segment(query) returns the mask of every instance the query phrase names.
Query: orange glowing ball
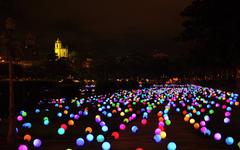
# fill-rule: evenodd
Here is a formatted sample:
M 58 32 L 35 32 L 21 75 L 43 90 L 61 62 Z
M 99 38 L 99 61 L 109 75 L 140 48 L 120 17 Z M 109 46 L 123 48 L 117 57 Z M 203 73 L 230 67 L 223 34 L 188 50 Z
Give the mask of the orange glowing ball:
M 192 112 L 195 114 L 196 113 L 196 109 L 195 108 Z
M 143 148 L 139 147 L 137 148 L 135 149 L 137 150 L 145 150 Z
M 195 123 L 194 126 L 194 127 L 196 130 L 199 129 L 200 126 L 199 123 Z
M 112 109 L 112 114 L 114 114 L 118 112 L 114 109 L 113 111 Z
M 26 134 L 23 139 L 25 140 L 23 141 L 27 141 L 30 142 L 31 140 L 31 135 L 27 134 Z
M 73 120 L 69 120 L 68 123 L 69 126 L 73 126 L 74 125 L 74 121 Z
M 132 112 L 134 110 L 131 108 L 129 108 L 129 112 Z
M 162 115 L 161 111 L 160 113 L 159 111 L 157 114 L 158 117 L 161 117 Z
M 117 132 L 113 132 L 111 136 L 113 136 L 115 140 L 118 140 L 119 138 L 119 133 Z
M 63 108 L 63 107 L 60 103 L 59 108 Z
M 164 118 L 163 117 L 159 117 L 158 121 L 161 122 L 165 121 L 164 120 Z
M 235 106 L 239 106 L 239 102 L 235 102 Z
M 92 133 L 92 128 L 90 127 L 86 127 L 85 130 L 85 132 Z
M 186 122 L 188 122 L 190 118 L 186 116 L 184 118 L 185 123 Z
M 65 109 L 63 113 L 66 115 L 68 114 L 68 111 L 66 110 Z

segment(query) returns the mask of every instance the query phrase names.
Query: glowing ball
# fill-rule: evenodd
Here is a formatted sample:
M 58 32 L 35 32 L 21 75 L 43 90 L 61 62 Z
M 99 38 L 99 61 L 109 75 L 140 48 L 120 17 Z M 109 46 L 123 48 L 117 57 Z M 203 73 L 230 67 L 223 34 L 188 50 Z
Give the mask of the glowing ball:
M 229 117 L 231 114 L 230 112 L 225 112 L 225 117 Z
M 238 145 L 238 146 L 240 150 L 240 140 L 237 145 Z
M 190 118 L 186 116 L 184 118 L 185 123 L 186 122 L 188 122 Z
M 204 119 L 206 122 L 210 121 L 210 118 L 207 114 L 206 116 L 205 114 Z
M 206 122 L 205 121 L 201 121 L 200 124 L 201 126 L 205 126 L 206 124 Z
M 68 123 L 69 126 L 73 126 L 74 125 L 74 121 L 73 120 L 69 120 Z
M 139 147 L 137 148 L 135 149 L 137 150 L 145 150 L 143 148 Z
M 86 127 L 85 130 L 85 132 L 92 133 L 92 128 L 90 127 Z
M 205 127 L 201 127 L 200 131 L 203 133 L 205 133 L 207 130 L 207 128 Z
M 102 144 L 102 149 L 105 150 L 110 150 L 111 146 L 109 142 L 105 142 L 103 143 Z
M 220 133 L 216 133 L 214 134 L 214 138 L 216 141 L 220 141 L 221 139 L 221 134 Z
M 35 113 L 37 114 L 41 112 L 40 111 L 39 109 L 35 109 Z
M 138 131 L 138 127 L 136 126 L 132 126 L 131 129 L 132 133 L 136 133 Z
M 225 143 L 228 145 L 232 145 L 234 143 L 234 139 L 232 137 L 228 137 L 225 139 Z
M 78 120 L 80 116 L 77 114 L 75 116 L 74 114 L 74 119 L 77 120 Z
M 105 124 L 103 127 L 102 125 L 102 130 L 103 132 L 107 132 L 108 130 L 108 128 Z
M 199 129 L 200 125 L 198 123 L 194 123 L 194 127 L 195 129 Z
M 65 130 L 67 130 L 67 125 L 65 124 L 61 124 L 61 126 L 59 126 Z
M 62 117 L 62 113 L 60 112 L 58 112 L 57 115 L 58 117 Z
M 120 124 L 119 128 L 121 129 L 119 130 L 125 130 L 126 129 L 126 125 L 124 124 Z
M 158 143 L 161 141 L 161 136 L 159 134 L 155 134 L 157 135 L 154 135 L 154 140 L 157 144 Z
M 100 134 L 100 135 L 97 136 L 97 142 L 101 143 L 102 142 L 105 140 L 104 136 Z
M 66 115 L 68 114 L 68 111 L 66 110 L 65 109 L 63 113 Z
M 113 136 L 115 140 L 118 140 L 119 138 L 119 133 L 117 132 L 113 132 L 111 136 Z
M 77 138 L 76 141 L 76 145 L 79 146 L 83 146 L 84 144 L 84 139 L 82 138 Z
M 230 119 L 226 117 L 225 119 L 224 117 L 224 123 L 226 124 L 230 123 Z
M 26 145 L 22 144 L 23 145 L 19 145 L 18 150 L 28 150 L 28 147 Z
M 125 114 L 124 112 L 121 112 L 120 115 L 121 116 L 123 117 Z
M 17 119 L 19 122 L 23 121 L 23 117 L 19 115 L 18 117 L 17 115 Z
M 22 126 L 24 128 L 31 128 L 32 126 L 32 124 L 30 123 L 23 123 Z
M 161 131 L 160 135 L 161 137 L 161 139 L 165 139 L 166 137 L 167 136 L 165 131 Z
M 86 137 L 86 138 L 88 142 L 92 142 L 94 138 L 95 137 L 91 134 L 87 134 Z
M 45 126 L 49 125 L 49 120 L 44 120 L 44 124 Z
M 26 141 L 30 142 L 31 140 L 31 135 L 27 134 L 24 136 L 24 141 Z
M 157 128 L 156 130 L 155 128 L 155 134 L 160 134 L 161 130 L 162 129 Z
M 195 123 L 195 119 L 191 118 L 189 122 L 191 123 L 189 124 L 194 124 Z
M 146 119 L 142 119 L 141 122 L 142 125 L 146 125 L 147 124 L 147 120 Z
M 168 150 L 176 150 L 176 146 L 177 147 L 175 143 L 174 142 L 170 142 L 170 144 L 169 142 L 167 146 Z
M 35 139 L 33 142 L 33 144 L 35 148 L 39 148 L 42 144 L 41 140 L 39 139 Z
M 101 122 L 101 119 L 99 118 L 95 118 L 95 122 L 97 123 Z
M 106 123 L 103 121 L 101 121 L 100 124 L 101 127 L 105 126 Z
M 21 115 L 24 117 L 28 116 L 26 115 L 28 114 L 24 111 L 22 111 Z
M 171 121 L 170 120 L 166 120 L 165 123 L 167 126 L 171 125 Z
M 58 130 L 58 134 L 61 135 L 63 135 L 65 132 L 64 128 L 59 128 Z
M 74 118 L 74 114 L 72 112 L 69 117 L 72 118 Z

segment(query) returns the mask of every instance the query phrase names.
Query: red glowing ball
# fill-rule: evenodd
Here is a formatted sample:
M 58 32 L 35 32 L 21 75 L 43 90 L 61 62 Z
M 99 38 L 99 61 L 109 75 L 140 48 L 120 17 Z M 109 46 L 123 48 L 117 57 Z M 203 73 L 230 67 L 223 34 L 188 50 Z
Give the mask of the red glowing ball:
M 119 133 L 117 132 L 113 132 L 111 136 L 113 136 L 115 140 L 118 140 L 119 138 Z

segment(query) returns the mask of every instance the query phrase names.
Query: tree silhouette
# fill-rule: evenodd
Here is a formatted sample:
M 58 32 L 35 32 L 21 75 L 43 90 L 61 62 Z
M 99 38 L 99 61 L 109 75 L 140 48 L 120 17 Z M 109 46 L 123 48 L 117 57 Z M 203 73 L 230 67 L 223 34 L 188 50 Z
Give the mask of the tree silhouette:
M 182 25 L 186 28 L 182 34 L 182 38 L 189 43 L 192 47 L 191 51 L 194 60 L 200 64 L 211 64 L 231 67 L 235 67 L 239 64 L 239 60 L 240 52 L 239 53 L 240 44 L 239 39 L 240 41 L 240 18 L 238 14 L 240 13 L 240 9 L 238 7 L 237 1 L 211 0 L 194 0 L 191 5 L 185 8 L 181 14 L 185 19 Z

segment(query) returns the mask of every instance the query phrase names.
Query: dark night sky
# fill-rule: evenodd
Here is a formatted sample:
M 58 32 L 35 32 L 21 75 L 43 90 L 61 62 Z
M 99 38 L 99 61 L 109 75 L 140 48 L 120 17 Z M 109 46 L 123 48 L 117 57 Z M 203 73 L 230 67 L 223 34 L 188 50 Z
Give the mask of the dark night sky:
M 51 48 L 55 39 L 59 35 L 65 44 L 68 44 L 70 48 L 82 50 L 83 49 L 114 48 L 116 47 L 120 49 L 158 49 L 166 52 L 173 53 L 177 52 L 178 44 L 175 44 L 174 38 L 179 34 L 182 28 L 181 25 L 182 19 L 179 15 L 184 8 L 191 3 L 191 0 L 127 0 L 75 0 L 21 0 L 17 2 L 17 10 L 19 13 L 20 20 L 19 25 L 22 30 L 26 29 L 34 32 L 38 37 L 40 43 L 46 48 Z

